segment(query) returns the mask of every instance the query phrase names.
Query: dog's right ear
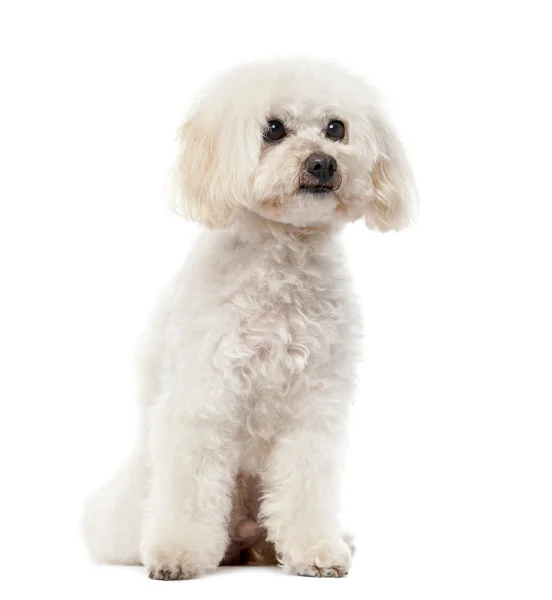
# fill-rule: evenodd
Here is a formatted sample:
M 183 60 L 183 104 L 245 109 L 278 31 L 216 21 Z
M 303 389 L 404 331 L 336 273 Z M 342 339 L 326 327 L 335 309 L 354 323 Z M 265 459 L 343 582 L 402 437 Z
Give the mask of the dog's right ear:
M 223 228 L 232 223 L 241 208 L 247 205 L 252 176 L 258 163 L 262 132 L 259 127 L 236 114 L 231 106 L 227 108 L 207 106 L 185 121 L 179 130 L 179 153 L 173 173 L 173 207 L 178 214 L 195 221 L 209 228 Z

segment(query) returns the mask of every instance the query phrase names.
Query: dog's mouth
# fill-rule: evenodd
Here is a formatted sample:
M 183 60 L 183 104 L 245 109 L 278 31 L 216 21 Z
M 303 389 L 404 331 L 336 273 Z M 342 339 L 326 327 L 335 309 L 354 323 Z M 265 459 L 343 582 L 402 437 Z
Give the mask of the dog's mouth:
M 325 195 L 329 194 L 333 192 L 335 188 L 330 185 L 310 185 L 306 186 L 299 186 L 299 192 L 303 194 L 321 195 Z
M 320 196 L 329 195 L 338 190 L 341 184 L 342 179 L 338 172 L 329 180 L 321 182 L 307 173 L 302 173 L 299 179 L 299 183 L 298 192 L 303 194 Z

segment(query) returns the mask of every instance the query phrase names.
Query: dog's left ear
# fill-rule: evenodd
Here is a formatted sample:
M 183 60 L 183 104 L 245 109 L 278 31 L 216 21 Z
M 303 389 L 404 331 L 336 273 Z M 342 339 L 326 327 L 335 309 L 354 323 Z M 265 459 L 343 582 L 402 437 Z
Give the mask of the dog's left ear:
M 375 137 L 376 158 L 373 164 L 371 174 L 372 190 L 365 216 L 368 227 L 383 232 L 401 229 L 416 221 L 418 202 L 418 196 L 411 168 L 404 151 L 402 144 L 389 122 L 381 115 L 372 119 Z

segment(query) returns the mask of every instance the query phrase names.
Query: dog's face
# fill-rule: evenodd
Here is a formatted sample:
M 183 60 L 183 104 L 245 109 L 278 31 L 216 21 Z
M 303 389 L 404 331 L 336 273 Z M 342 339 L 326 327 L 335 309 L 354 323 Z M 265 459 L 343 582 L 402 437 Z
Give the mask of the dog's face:
M 242 68 L 225 76 L 206 93 L 181 131 L 181 153 L 178 163 L 180 201 L 178 207 L 185 214 L 211 227 L 225 227 L 247 210 L 269 219 L 301 227 L 326 226 L 364 218 L 369 226 L 378 230 L 400 229 L 413 219 L 416 206 L 416 196 L 411 172 L 400 143 L 379 107 L 373 90 L 356 77 L 333 65 L 308 59 L 298 66 L 286 61 Z
M 250 209 L 272 220 L 303 226 L 326 224 L 342 220 L 356 220 L 364 214 L 368 191 L 371 187 L 370 167 L 364 150 L 351 130 L 351 123 L 344 109 L 314 104 L 291 105 L 271 106 L 271 113 L 264 128 L 259 161 L 253 177 Z

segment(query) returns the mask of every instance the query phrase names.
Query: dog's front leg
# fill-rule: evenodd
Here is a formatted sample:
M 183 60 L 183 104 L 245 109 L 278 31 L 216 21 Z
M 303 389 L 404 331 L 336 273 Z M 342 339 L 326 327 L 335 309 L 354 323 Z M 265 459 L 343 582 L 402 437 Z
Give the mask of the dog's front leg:
M 343 539 L 338 520 L 339 450 L 341 439 L 341 430 L 336 424 L 314 423 L 299 426 L 277 439 L 269 458 L 267 468 L 263 475 L 265 490 L 262 512 L 270 539 L 274 542 L 282 565 L 289 572 L 311 577 L 341 577 L 347 573 L 351 558 L 351 552 L 348 544 Z
M 237 467 L 237 451 L 232 418 L 223 407 L 233 404 L 221 402 L 219 411 L 212 406 L 170 410 L 170 401 L 151 408 L 150 416 L 149 449 L 151 460 L 152 476 L 145 510 L 141 549 L 143 562 L 151 578 L 169 580 L 190 578 L 217 567 L 224 554 L 227 542 L 227 521 L 231 506 L 231 498 Z

